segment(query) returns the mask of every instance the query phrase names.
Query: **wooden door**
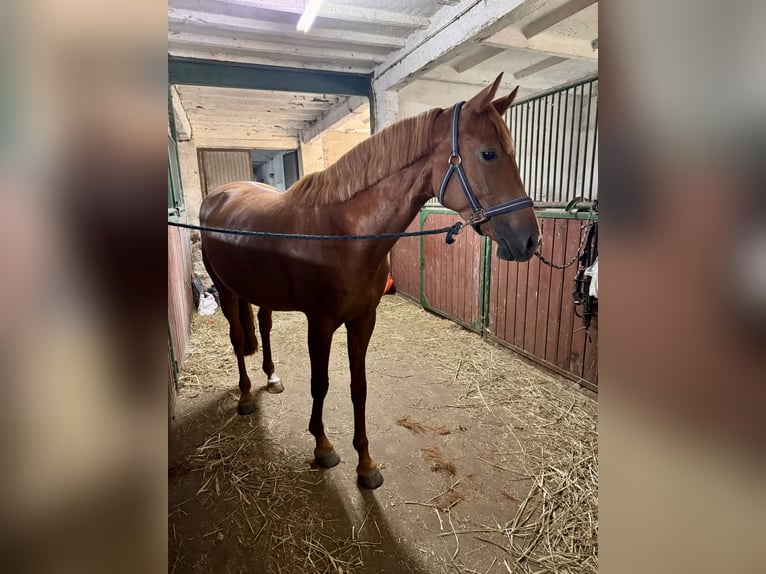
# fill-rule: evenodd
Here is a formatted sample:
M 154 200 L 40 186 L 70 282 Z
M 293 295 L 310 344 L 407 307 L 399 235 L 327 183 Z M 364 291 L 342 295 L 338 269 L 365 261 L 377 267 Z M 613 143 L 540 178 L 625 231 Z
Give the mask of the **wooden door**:
M 202 149 L 197 152 L 200 168 L 201 188 L 203 199 L 211 191 L 224 184 L 239 181 L 252 181 L 254 177 L 250 150 Z

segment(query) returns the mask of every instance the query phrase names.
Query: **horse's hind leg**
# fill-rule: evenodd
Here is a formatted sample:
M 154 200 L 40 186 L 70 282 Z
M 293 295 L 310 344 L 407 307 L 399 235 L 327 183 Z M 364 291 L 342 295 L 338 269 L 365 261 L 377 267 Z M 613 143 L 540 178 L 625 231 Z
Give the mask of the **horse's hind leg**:
M 272 326 L 272 310 L 261 307 L 258 312 L 258 324 L 262 342 L 263 364 L 263 369 L 267 377 L 267 391 L 271 393 L 281 393 L 284 389 L 281 379 L 275 374 L 275 370 L 273 362 L 270 341 L 270 333 Z
M 255 337 L 252 310 L 247 302 L 241 299 L 231 291 L 221 285 L 217 284 L 222 310 L 230 326 L 230 338 L 237 360 L 239 375 L 239 387 L 241 394 L 237 410 L 240 415 L 251 414 L 255 409 L 255 401 L 251 393 L 251 382 L 247 374 L 244 358 L 246 354 L 253 354 L 257 349 L 257 341 Z
M 325 468 L 333 467 L 340 462 L 340 458 L 325 433 L 322 419 L 323 405 L 329 386 L 328 367 L 333 333 L 338 326 L 329 321 L 309 317 L 308 338 L 311 367 L 311 392 L 313 401 L 309 429 L 316 440 L 315 461 L 318 466 Z
M 366 401 L 367 391 L 366 368 L 365 363 L 368 346 L 376 321 L 376 309 L 374 307 L 353 321 L 346 322 L 349 360 L 351 375 L 351 392 L 354 414 L 354 431 L 353 444 L 358 453 L 358 464 L 357 468 L 358 484 L 364 488 L 375 489 L 383 483 L 383 477 L 376 464 L 369 455 L 366 428 Z

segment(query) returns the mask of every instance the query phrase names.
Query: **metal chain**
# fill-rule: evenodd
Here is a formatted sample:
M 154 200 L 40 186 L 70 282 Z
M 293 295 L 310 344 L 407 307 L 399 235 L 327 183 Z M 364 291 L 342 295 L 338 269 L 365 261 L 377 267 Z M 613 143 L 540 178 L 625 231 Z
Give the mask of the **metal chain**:
M 574 264 L 580 257 L 588 234 L 583 232 L 594 224 L 594 221 L 589 224 L 581 224 L 581 236 L 580 243 L 576 252 L 572 258 L 562 265 L 553 263 L 546 258 L 538 251 L 533 254 L 545 264 L 556 269 L 565 269 Z

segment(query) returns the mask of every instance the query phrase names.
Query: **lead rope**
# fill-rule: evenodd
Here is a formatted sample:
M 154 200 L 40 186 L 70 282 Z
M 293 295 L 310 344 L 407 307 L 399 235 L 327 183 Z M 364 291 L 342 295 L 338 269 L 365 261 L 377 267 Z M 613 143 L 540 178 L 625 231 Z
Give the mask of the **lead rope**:
M 457 222 L 451 226 L 443 227 L 438 229 L 410 232 L 376 234 L 370 235 L 325 235 L 281 233 L 261 231 L 237 230 L 189 224 L 180 222 L 167 221 L 167 225 L 194 230 L 236 235 L 289 239 L 316 240 L 357 240 L 388 239 L 434 235 L 445 233 L 447 245 L 455 242 L 454 238 L 469 223 L 463 222 Z

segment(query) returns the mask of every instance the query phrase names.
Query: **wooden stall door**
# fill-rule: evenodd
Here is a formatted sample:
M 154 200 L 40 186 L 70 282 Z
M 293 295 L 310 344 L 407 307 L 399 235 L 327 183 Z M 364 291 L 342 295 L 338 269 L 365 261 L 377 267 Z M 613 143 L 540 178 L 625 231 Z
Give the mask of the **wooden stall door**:
M 168 358 L 169 415 L 172 418 L 176 387 L 176 375 L 185 354 L 189 337 L 190 322 L 193 303 L 191 288 L 191 267 L 190 244 L 187 230 L 168 226 Z
M 420 298 L 420 239 L 416 237 L 406 237 L 398 240 L 391 252 L 391 272 L 397 292 L 419 302 Z M 411 232 L 420 230 L 420 219 L 419 214 L 404 231 Z
M 483 330 L 484 313 L 481 307 L 484 282 L 482 236 L 469 229 L 462 232 L 453 245 L 446 245 L 444 234 L 424 236 L 422 240 L 422 263 L 421 304 L 425 308 L 447 317 L 470 329 L 479 332 Z M 422 212 L 422 230 L 431 230 L 453 225 L 460 220 L 460 216 L 451 211 L 440 209 L 427 209 Z
M 201 189 L 203 198 L 219 186 L 236 181 L 252 181 L 254 177 L 250 150 L 201 149 L 197 152 L 200 170 Z
M 595 316 L 587 332 L 582 318 L 576 311 L 572 296 L 577 265 L 573 265 L 563 270 L 543 266 L 536 258 L 522 264 L 499 260 L 493 253 L 490 268 L 489 301 L 487 335 L 558 372 L 572 377 L 589 388 L 596 390 L 597 378 L 598 321 Z M 540 217 L 543 241 L 541 250 L 543 256 L 558 263 L 569 261 L 577 252 L 583 233 L 584 220 L 569 218 Z

